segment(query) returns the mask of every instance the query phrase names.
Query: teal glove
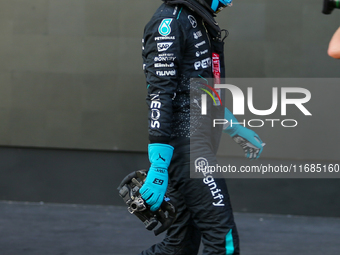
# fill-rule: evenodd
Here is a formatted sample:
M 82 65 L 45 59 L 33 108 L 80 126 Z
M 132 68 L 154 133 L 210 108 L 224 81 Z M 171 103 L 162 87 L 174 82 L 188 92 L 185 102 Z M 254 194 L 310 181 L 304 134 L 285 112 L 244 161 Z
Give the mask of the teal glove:
M 223 132 L 227 133 L 232 137 L 234 141 L 240 145 L 243 149 L 245 153 L 245 156 L 250 159 L 258 159 L 260 156 L 265 145 L 260 138 L 254 131 L 247 128 L 239 124 L 234 124 L 238 122 L 234 115 L 226 108 L 225 109 L 225 118 L 228 122 L 229 126 L 225 128 L 224 128 Z
M 174 148 L 172 146 L 165 144 L 156 143 L 152 144 L 149 144 L 148 148 L 149 158 L 151 165 L 146 178 L 145 182 L 141 188 L 140 193 L 142 197 L 151 207 L 151 211 L 156 211 L 161 205 L 168 186 L 168 172 L 167 170 L 170 164 L 173 153 Z

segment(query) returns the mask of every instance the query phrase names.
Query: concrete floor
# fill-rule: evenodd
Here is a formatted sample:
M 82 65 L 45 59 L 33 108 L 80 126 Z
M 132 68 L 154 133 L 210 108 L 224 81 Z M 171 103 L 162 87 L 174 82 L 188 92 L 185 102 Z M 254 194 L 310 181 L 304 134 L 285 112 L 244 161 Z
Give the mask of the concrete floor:
M 162 239 L 162 236 L 155 237 L 152 232 L 145 230 L 143 224 L 135 217 L 130 215 L 125 207 L 113 206 L 74 205 L 0 201 L 0 255 L 7 255 L 53 255 L 135 255 L 152 244 Z M 241 213 L 235 213 L 235 218 L 237 222 L 241 241 L 241 250 L 243 255 L 289 255 L 293 254 L 306 255 L 338 255 L 340 250 L 340 218 L 305 217 L 301 216 L 257 214 Z

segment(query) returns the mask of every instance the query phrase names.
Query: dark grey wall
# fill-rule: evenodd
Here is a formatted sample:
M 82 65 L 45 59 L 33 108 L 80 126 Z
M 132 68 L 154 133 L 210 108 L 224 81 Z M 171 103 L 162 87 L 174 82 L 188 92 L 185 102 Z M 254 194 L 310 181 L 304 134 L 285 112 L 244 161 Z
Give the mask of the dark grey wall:
M 103 0 L 32 0 L 28 1 L 12 0 L 0 1 L 0 144 L 47 147 L 140 150 L 144 150 L 147 142 L 146 121 L 142 116 L 146 113 L 144 100 L 145 94 L 142 69 L 141 52 L 142 23 L 146 22 L 148 13 L 155 9 L 155 4 L 151 2 L 131 1 Z M 138 133 L 132 131 L 139 129 Z
M 141 67 L 141 39 L 144 26 L 162 1 L 156 0 L 29 0 L 1 0 L 0 8 L 0 145 L 21 146 L 139 151 L 145 151 L 147 142 L 145 91 L 144 78 Z M 322 0 L 295 1 L 263 0 L 235 0 L 234 6 L 223 11 L 218 17 L 221 27 L 229 30 L 230 34 L 226 42 L 226 61 L 228 77 L 339 77 L 339 62 L 328 57 L 326 53 L 328 43 L 338 24 L 340 12 L 335 11 L 330 17 L 321 14 Z M 288 151 L 289 145 L 276 146 L 280 141 L 273 139 L 280 134 L 275 130 L 264 130 L 263 135 L 268 145 L 275 144 L 276 150 L 265 150 L 263 157 L 292 157 Z M 318 155 L 318 149 L 306 154 L 303 146 L 295 151 L 293 157 L 306 158 L 310 155 Z M 306 127 L 302 130 L 296 130 L 295 136 L 301 136 L 303 140 L 308 140 L 308 133 Z M 323 146 L 324 155 L 333 155 L 334 150 L 332 146 Z M 313 98 L 322 90 L 321 86 L 313 89 Z M 326 119 L 339 114 L 337 106 L 332 114 L 326 115 Z M 310 106 L 317 108 L 320 103 L 314 99 Z M 314 134 L 323 127 L 314 123 Z M 328 95 L 335 95 L 340 92 L 340 88 L 336 88 Z M 314 136 L 315 141 L 324 143 L 321 137 Z M 228 151 L 224 155 L 238 155 L 240 154 Z M 329 105 L 324 105 L 321 111 L 328 109 Z M 292 144 L 296 149 L 300 145 Z M 322 95 L 327 98 L 327 91 Z M 334 160 L 334 155 L 327 158 Z
M 0 200 L 6 200 L 84 204 L 124 205 L 123 201 L 119 196 L 116 189 L 123 177 L 135 170 L 149 167 L 146 153 L 132 153 L 72 150 L 38 149 L 0 147 Z M 340 179 L 228 179 L 227 183 L 234 210 L 238 212 L 253 212 L 334 217 L 340 217 L 340 205 L 338 201 L 340 194 Z M 227 159 L 220 158 L 220 161 L 226 160 L 234 165 L 247 161 L 244 159 L 227 157 Z M 264 159 L 262 164 L 273 163 Z M 288 164 L 288 161 L 282 161 L 283 164 Z
M 334 11 L 332 15 L 325 16 L 321 12 L 323 1 L 317 0 L 302 0 L 298 1 L 290 0 L 285 1 L 273 0 L 249 0 L 239 1 L 235 0 L 233 7 L 219 15 L 218 19 L 221 26 L 226 28 L 230 31 L 230 35 L 227 41 L 226 47 L 227 55 L 226 61 L 227 65 L 227 76 L 232 77 L 339 77 L 338 62 L 328 57 L 326 53 L 329 41 L 332 35 L 339 26 L 339 11 Z

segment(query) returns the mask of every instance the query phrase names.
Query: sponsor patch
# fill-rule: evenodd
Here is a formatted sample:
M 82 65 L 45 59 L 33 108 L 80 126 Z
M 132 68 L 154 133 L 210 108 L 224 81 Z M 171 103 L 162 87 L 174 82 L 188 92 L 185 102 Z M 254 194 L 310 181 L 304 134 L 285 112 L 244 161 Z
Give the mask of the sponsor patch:
M 156 68 L 169 68 L 174 67 L 174 63 L 166 64 L 159 63 L 155 63 L 154 66 Z
M 188 18 L 193 28 L 196 28 L 197 26 L 197 22 L 195 18 L 191 15 L 188 15 Z
M 203 45 L 207 43 L 205 41 L 201 41 L 203 42 L 200 42 L 196 44 L 195 45 L 196 48 L 198 48 Z
M 196 57 L 198 57 L 207 53 L 208 53 L 208 49 L 207 49 L 203 51 L 197 51 L 196 53 Z
M 172 21 L 171 17 L 169 20 L 169 18 L 167 19 L 163 19 L 158 29 L 160 35 L 165 36 L 169 35 L 171 32 L 171 26 L 170 26 Z
M 164 180 L 163 180 L 156 178 L 155 178 L 153 182 L 154 184 L 161 185 L 163 184 Z
M 166 40 L 175 40 L 175 36 L 163 36 L 161 37 L 155 37 L 154 39 L 155 41 Z
M 167 56 L 156 56 L 155 58 L 154 56 L 154 61 L 157 62 L 166 62 L 171 61 L 171 62 L 175 60 L 176 58 L 177 57 Z
M 211 58 L 207 58 L 205 59 L 204 59 L 200 61 L 195 62 L 194 64 L 195 70 L 198 70 L 199 68 L 203 68 L 203 69 L 207 68 L 211 66 Z
M 212 56 L 213 68 L 213 72 L 215 80 L 215 84 L 220 84 L 220 58 L 219 54 L 215 53 L 213 53 Z
M 202 36 L 202 32 L 200 30 L 198 31 L 193 33 L 194 39 L 197 39 Z
M 219 54 L 215 53 L 213 53 L 212 56 L 212 63 L 213 67 L 214 81 L 215 84 L 219 84 L 221 83 L 220 78 L 220 58 Z M 219 101 L 217 95 L 214 94 L 214 97 L 216 101 L 216 106 L 219 106 L 220 104 L 220 99 Z M 220 89 L 216 89 L 216 91 L 221 97 L 221 91 Z
M 175 76 L 176 74 L 176 70 L 171 70 L 167 71 L 163 70 L 164 71 L 156 71 L 156 75 L 161 76 Z
M 173 43 L 174 42 L 164 42 L 160 43 L 157 43 L 157 48 L 159 52 L 165 51 L 169 49 Z
M 212 205 L 216 207 L 223 207 L 225 206 L 224 201 L 224 195 L 221 194 L 221 189 L 219 189 L 212 175 L 210 175 L 209 170 L 209 163 L 207 159 L 203 157 L 200 157 L 195 160 L 195 171 L 203 173 L 204 177 L 203 182 L 209 189 L 211 193 L 213 200 Z
M 162 104 L 161 104 L 159 96 L 159 92 L 158 94 L 150 94 L 149 96 L 151 101 L 150 105 L 151 115 L 151 128 L 160 128 L 160 124 L 159 119 L 161 115 L 160 109 Z
M 177 12 L 178 6 L 175 6 L 173 14 L 173 16 L 175 16 Z

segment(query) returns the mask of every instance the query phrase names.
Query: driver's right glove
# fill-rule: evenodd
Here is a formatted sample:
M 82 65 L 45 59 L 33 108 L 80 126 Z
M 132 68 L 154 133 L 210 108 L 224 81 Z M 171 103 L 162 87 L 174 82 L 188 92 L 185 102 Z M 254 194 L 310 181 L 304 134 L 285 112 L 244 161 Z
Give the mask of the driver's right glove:
M 168 172 L 167 170 L 170 164 L 173 153 L 174 148 L 168 144 L 154 143 L 153 144 L 149 144 L 148 149 L 149 158 L 151 165 L 147 174 L 145 182 L 140 190 L 140 194 L 147 204 L 151 206 L 151 211 L 156 211 L 161 205 L 168 186 Z

